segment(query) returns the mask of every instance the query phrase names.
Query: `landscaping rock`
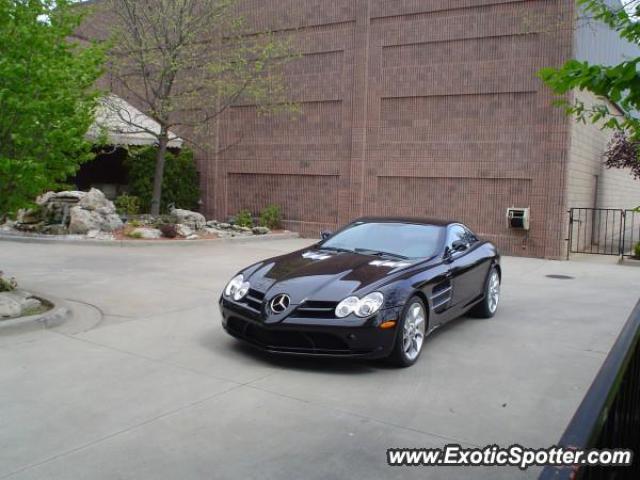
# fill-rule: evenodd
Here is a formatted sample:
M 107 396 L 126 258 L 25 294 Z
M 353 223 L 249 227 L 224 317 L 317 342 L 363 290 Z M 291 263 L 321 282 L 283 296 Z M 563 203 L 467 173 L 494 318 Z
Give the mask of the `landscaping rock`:
M 29 293 L 21 290 L 17 290 L 12 292 L 4 292 L 0 293 L 0 318 L 14 318 L 22 315 L 32 310 L 41 306 L 41 302 Z
M 53 199 L 56 197 L 56 193 L 51 191 L 50 191 L 43 194 L 36 198 L 36 204 L 40 206 L 43 206 L 47 204 Z
M 90 239 L 101 240 L 113 240 L 116 238 L 110 233 L 104 232 L 97 230 L 90 230 L 86 235 L 86 237 Z
M 42 213 L 40 209 L 19 209 L 16 220 L 18 224 L 24 225 L 41 223 L 42 219 Z
M 13 230 L 14 230 L 16 224 L 14 221 L 8 220 L 2 225 L 0 225 L 0 231 L 6 232 L 10 232 Z
M 194 235 L 194 231 L 188 226 L 184 224 L 179 224 L 177 225 L 176 226 L 176 231 L 178 235 L 182 237 L 187 238 L 193 235 Z
M 119 216 L 114 213 L 108 213 L 104 210 L 87 210 L 80 206 L 71 207 L 70 214 L 70 221 L 68 229 L 71 234 L 86 234 L 92 230 L 96 230 L 110 232 L 122 228 L 123 224 Z
M 51 235 L 66 235 L 68 232 L 68 230 L 64 225 L 60 224 L 56 224 L 58 225 L 46 225 L 41 228 L 41 232 L 44 234 Z
M 0 293 L 0 318 L 12 318 L 16 317 L 20 315 L 22 310 L 21 304 L 12 294 L 7 292 L 2 292 L 4 293 Z
M 107 215 L 114 214 L 116 211 L 115 205 L 109 200 L 105 196 L 100 190 L 93 188 L 82 197 L 78 203 L 79 206 L 86 210 L 93 211 L 93 210 L 98 211 L 102 215 Z
M 252 229 L 248 227 L 240 226 L 235 226 L 235 225 L 231 228 L 235 231 L 241 233 L 250 234 L 252 233 Z
M 84 235 L 93 230 L 109 232 L 122 228 L 123 224 L 117 213 L 114 205 L 99 189 L 92 189 L 88 192 L 75 191 L 47 192 L 36 199 L 38 207 L 34 209 L 20 211 L 14 228 L 22 231 L 55 235 L 74 234 Z
M 170 212 L 171 216 L 175 217 L 175 223 L 179 224 L 183 224 L 197 231 L 202 229 L 206 224 L 206 218 L 200 213 L 182 209 L 177 209 L 173 208 Z
M 76 206 L 70 209 L 70 215 L 69 232 L 73 234 L 85 234 L 92 230 L 100 230 L 100 215 L 92 211 L 85 210 L 78 206 Z
M 253 234 L 258 235 L 263 235 L 268 234 L 270 233 L 270 229 L 266 227 L 258 226 L 252 229 Z
M 153 228 L 148 228 L 140 227 L 142 228 L 137 228 L 130 233 L 129 236 L 135 238 L 148 239 L 152 240 L 153 239 L 157 239 L 161 238 L 162 234 L 160 230 Z
M 64 191 L 55 193 L 55 199 L 64 199 L 78 202 L 84 198 L 87 194 L 87 192 L 79 191 Z
M 211 220 L 206 222 L 205 226 L 211 228 L 216 228 L 219 224 L 220 223 L 216 220 Z
M 232 228 L 233 227 L 231 224 L 227 223 L 220 223 L 216 226 L 220 229 L 224 230 L 228 230 Z

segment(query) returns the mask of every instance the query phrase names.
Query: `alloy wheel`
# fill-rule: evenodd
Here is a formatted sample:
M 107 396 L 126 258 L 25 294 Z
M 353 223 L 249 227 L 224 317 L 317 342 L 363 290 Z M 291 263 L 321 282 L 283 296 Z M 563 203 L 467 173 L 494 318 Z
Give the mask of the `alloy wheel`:
M 412 361 L 416 359 L 420 353 L 424 341 L 426 324 L 425 319 L 426 317 L 424 309 L 420 302 L 415 302 L 410 305 L 407 311 L 404 324 L 403 337 L 403 350 L 408 360 Z
M 491 274 L 488 285 L 488 290 L 487 294 L 488 298 L 488 307 L 491 313 L 495 313 L 499 302 L 500 290 L 500 281 L 498 273 L 494 270 Z

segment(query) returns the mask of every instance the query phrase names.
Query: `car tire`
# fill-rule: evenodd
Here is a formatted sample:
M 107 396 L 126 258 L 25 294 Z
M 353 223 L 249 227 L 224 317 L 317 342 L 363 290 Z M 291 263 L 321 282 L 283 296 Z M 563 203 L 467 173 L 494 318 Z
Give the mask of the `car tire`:
M 492 266 L 485 280 L 484 288 L 482 301 L 472 308 L 469 313 L 476 318 L 482 318 L 486 319 L 494 316 L 497 310 L 500 298 L 500 290 L 501 280 L 500 275 L 496 267 Z
M 388 359 L 392 365 L 399 367 L 408 367 L 414 364 L 419 358 L 423 348 L 427 330 L 428 322 L 428 311 L 423 301 L 420 297 L 414 295 L 409 299 L 404 308 L 398 323 L 396 337 L 393 351 Z

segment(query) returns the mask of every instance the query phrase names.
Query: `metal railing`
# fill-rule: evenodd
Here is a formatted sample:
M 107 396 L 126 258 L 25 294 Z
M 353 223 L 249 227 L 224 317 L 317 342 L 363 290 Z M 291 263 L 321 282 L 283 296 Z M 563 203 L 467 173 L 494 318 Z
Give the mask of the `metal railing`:
M 635 247 L 640 241 L 640 212 L 636 210 L 624 210 L 624 232 L 622 240 L 621 253 L 625 256 L 633 256 Z
M 634 450 L 634 462 L 632 466 L 620 467 L 610 467 L 588 466 L 570 468 L 546 467 L 541 474 L 539 480 L 586 480 L 599 479 L 640 480 L 640 403 L 640 301 L 629 318 L 578 409 L 571 420 L 558 445 L 566 448 L 603 449 L 622 448 Z
M 573 253 L 624 256 L 633 256 L 635 246 L 640 240 L 640 213 L 634 210 L 594 208 L 570 208 L 569 216 L 568 254 Z

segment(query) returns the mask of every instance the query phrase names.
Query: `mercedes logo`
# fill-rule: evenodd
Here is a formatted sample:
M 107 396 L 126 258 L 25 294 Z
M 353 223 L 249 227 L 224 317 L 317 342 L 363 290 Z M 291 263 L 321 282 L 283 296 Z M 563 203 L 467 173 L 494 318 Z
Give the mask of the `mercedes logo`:
M 279 294 L 272 299 L 270 303 L 270 308 L 272 312 L 278 314 L 282 313 L 287 310 L 290 304 L 290 297 L 286 294 Z

